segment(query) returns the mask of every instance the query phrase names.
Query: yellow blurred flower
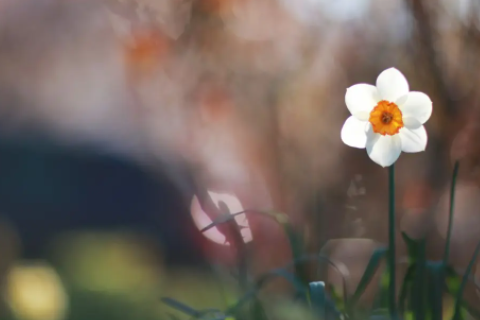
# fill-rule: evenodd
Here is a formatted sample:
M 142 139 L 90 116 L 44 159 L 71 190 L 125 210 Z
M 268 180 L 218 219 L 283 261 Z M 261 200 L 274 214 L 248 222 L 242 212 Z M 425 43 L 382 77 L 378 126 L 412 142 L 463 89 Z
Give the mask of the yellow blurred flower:
M 43 263 L 37 263 L 35 264 L 23 264 L 15 266 L 10 270 L 7 279 L 6 294 L 8 303 L 16 317 L 23 320 L 60 320 L 65 318 L 68 305 L 67 296 L 62 283 L 59 277 L 53 268 Z

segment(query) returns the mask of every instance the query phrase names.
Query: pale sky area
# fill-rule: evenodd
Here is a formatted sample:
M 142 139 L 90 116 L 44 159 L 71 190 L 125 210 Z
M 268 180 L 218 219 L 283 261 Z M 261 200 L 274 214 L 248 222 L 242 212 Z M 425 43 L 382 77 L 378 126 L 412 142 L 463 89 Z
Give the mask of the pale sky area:
M 328 0 L 280 0 L 300 17 L 309 20 L 315 17 L 316 12 L 320 11 L 324 13 L 324 15 L 328 16 L 332 19 L 343 21 L 349 20 L 362 17 L 368 10 L 368 8 L 372 0 L 338 0 L 334 1 Z

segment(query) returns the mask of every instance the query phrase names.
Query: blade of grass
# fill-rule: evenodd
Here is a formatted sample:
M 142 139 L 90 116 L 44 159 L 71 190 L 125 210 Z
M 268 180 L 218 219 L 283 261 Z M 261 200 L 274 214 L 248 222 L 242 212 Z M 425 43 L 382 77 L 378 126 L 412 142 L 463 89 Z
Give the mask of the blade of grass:
M 461 308 L 464 308 L 473 318 L 478 319 L 480 320 L 480 310 L 477 310 L 479 309 L 473 307 L 462 299 L 461 304 Z M 447 293 L 453 297 L 454 299 L 456 296 L 456 291 L 452 289 L 449 287 L 447 287 Z
M 297 292 L 299 291 L 303 293 L 307 290 L 303 283 L 296 278 L 294 274 L 291 274 L 287 269 L 282 268 L 273 270 L 261 276 L 256 282 L 253 288 L 252 288 L 238 300 L 236 304 L 231 307 L 227 309 L 226 314 L 231 315 L 236 315 L 246 303 L 257 296 L 259 292 L 266 284 L 275 279 L 279 277 L 286 279 L 294 287 Z
M 342 281 L 342 287 L 344 304 L 346 307 L 348 303 L 347 294 L 347 286 L 346 277 L 345 275 L 337 265 L 331 260 L 329 258 L 322 255 L 307 255 L 309 256 L 304 256 L 300 257 L 293 261 L 290 265 L 293 264 L 302 263 L 312 261 L 319 262 L 321 261 L 326 263 L 334 268 L 341 277 Z
M 335 263 L 326 257 L 318 255 L 302 256 L 285 266 L 285 267 L 272 270 L 266 273 L 259 278 L 253 288 L 247 291 L 247 293 L 238 300 L 236 304 L 229 308 L 225 313 L 229 315 L 235 315 L 243 306 L 247 302 L 256 296 L 263 287 L 265 285 L 272 280 L 278 277 L 281 277 L 289 281 L 296 290 L 298 292 L 305 295 L 308 287 L 293 274 L 288 271 L 288 269 L 294 266 L 298 263 L 303 263 L 311 261 L 324 261 L 336 269 L 342 277 L 342 283 L 344 295 L 345 305 L 347 304 L 346 292 L 346 281 L 345 276 L 335 264 Z
M 326 289 L 333 301 L 332 303 L 334 304 L 337 309 L 341 314 L 343 313 L 348 314 L 346 309 L 347 307 L 344 302 L 343 295 L 341 296 L 333 285 L 333 284 L 326 283 Z M 349 316 L 349 318 L 353 318 L 351 317 Z
M 268 319 L 268 318 L 261 302 L 260 299 L 256 298 L 254 301 L 252 308 L 253 319 L 257 320 Z
M 459 320 L 460 318 L 461 308 L 463 293 L 465 289 L 467 282 L 469 278 L 469 275 L 472 270 L 477 258 L 480 251 L 480 242 L 479 242 L 476 247 L 473 255 L 463 276 L 461 284 L 456 296 L 455 301 L 455 306 L 453 320 Z
M 407 300 L 408 293 L 412 288 L 413 279 L 414 279 L 416 265 L 415 264 L 411 264 L 408 268 L 404 278 L 402 284 L 399 296 L 399 312 L 400 316 L 404 316 L 405 315 L 406 307 L 405 305 Z
M 169 314 L 167 314 L 170 319 L 173 320 L 179 320 L 179 319 L 176 315 L 168 313 Z
M 275 220 L 283 229 L 288 239 L 290 247 L 292 254 L 293 260 L 295 260 L 303 255 L 304 251 L 303 242 L 301 237 L 291 224 L 287 215 L 282 213 L 271 211 L 264 211 L 248 209 L 227 215 L 223 215 L 214 220 L 211 224 L 202 229 L 201 232 L 204 232 L 220 224 L 222 224 L 232 220 L 232 219 L 238 215 L 248 213 L 264 215 L 265 216 Z M 304 267 L 300 264 L 295 264 L 295 272 L 298 278 L 308 287 L 308 276 L 306 271 Z
M 205 232 L 211 229 L 229 221 L 235 218 L 236 216 L 249 213 L 254 214 L 262 215 L 278 221 L 277 217 L 278 213 L 273 212 L 269 211 L 265 211 L 252 209 L 246 209 L 241 211 L 229 214 L 230 215 L 220 215 L 214 219 L 212 223 L 200 230 L 200 232 Z
M 303 240 L 300 236 L 300 234 L 295 231 L 293 227 L 288 221 L 288 219 L 281 219 L 280 222 L 277 218 L 277 220 L 282 226 L 286 235 L 287 235 L 292 253 L 292 256 L 294 261 L 304 255 L 304 245 Z M 300 263 L 295 265 L 295 274 L 304 284 L 308 284 L 308 274 L 305 268 L 305 264 Z
M 359 283 L 353 295 L 350 299 L 348 308 L 349 312 L 352 312 L 356 304 L 372 279 L 379 266 L 381 261 L 384 257 L 388 250 L 385 248 L 377 248 L 373 253 L 370 259 Z
M 298 233 L 290 222 L 289 218 L 286 214 L 275 212 L 269 212 L 269 213 L 283 229 L 286 236 L 287 236 L 292 254 L 293 261 L 299 261 L 298 259 L 305 254 L 304 246 L 304 242 L 299 232 Z M 297 278 L 307 287 L 309 283 L 308 277 L 308 273 L 305 267 L 305 263 L 294 263 L 294 271 Z
M 474 319 L 478 319 L 480 320 L 480 310 L 477 310 L 479 309 L 473 307 L 469 304 L 462 300 L 462 308 L 468 312 Z
M 189 306 L 174 299 L 166 297 L 160 299 L 165 304 L 175 309 L 184 313 L 185 314 L 196 318 L 202 315 L 202 313 L 201 312 L 190 307 Z
M 212 308 L 208 308 L 210 309 L 204 309 L 199 311 L 199 315 L 195 317 L 193 317 L 191 318 L 198 319 L 208 319 L 217 318 L 224 319 L 228 317 L 220 310 Z
M 449 267 L 446 268 L 447 279 L 448 281 L 448 277 L 455 277 L 459 275 L 463 277 L 464 274 L 465 276 L 465 272 L 458 272 L 453 269 L 454 268 Z M 478 290 L 480 293 L 480 286 L 475 279 L 475 277 L 469 274 L 468 276 L 468 280 L 475 286 L 476 290 Z M 460 286 L 460 280 L 459 283 L 457 287 L 457 291 Z M 456 290 L 455 292 L 457 292 Z
M 374 303 L 373 310 L 387 310 L 389 313 L 390 311 L 388 308 L 389 302 L 389 298 L 388 294 L 389 290 L 389 279 L 388 268 L 385 268 L 382 272 L 382 274 L 380 278 L 378 286 L 379 290 L 378 289 L 379 294 L 377 294 Z
M 235 219 L 228 219 L 227 222 L 230 231 L 230 235 L 226 235 L 229 240 L 230 244 L 235 248 L 237 256 L 238 280 L 240 289 L 244 292 L 248 287 L 248 253 L 246 244 L 241 233 L 240 227 Z M 224 202 L 220 201 L 218 204 L 220 210 L 223 214 L 227 216 L 231 216 L 231 213 L 228 207 Z
M 448 224 L 447 235 L 444 252 L 443 262 L 446 267 L 448 264 L 450 246 L 452 226 L 453 222 L 454 205 L 455 195 L 455 189 L 459 168 L 459 161 L 456 161 L 454 165 L 454 169 L 453 171 L 451 184 L 450 195 L 450 200 L 449 215 Z
M 451 267 L 446 267 L 446 292 L 454 298 L 456 297 L 457 293 L 460 289 L 462 276 L 459 275 L 456 270 Z M 480 319 L 480 310 L 471 306 L 462 299 L 461 303 L 463 308 L 472 316 L 476 319 Z M 480 288 L 477 284 L 472 276 L 468 274 L 468 280 L 477 288 L 475 289 L 480 291 Z

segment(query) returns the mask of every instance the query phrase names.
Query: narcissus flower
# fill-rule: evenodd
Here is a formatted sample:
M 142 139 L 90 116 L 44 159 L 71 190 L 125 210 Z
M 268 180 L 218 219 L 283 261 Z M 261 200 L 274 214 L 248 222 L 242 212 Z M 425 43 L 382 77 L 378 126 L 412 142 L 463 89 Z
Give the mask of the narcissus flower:
M 346 92 L 345 101 L 351 115 L 346 121 L 341 131 L 341 139 L 347 145 L 355 148 L 366 149 L 369 156 L 372 160 L 383 167 L 391 166 L 399 157 L 402 152 L 412 153 L 425 151 L 428 139 L 426 131 L 423 125 L 430 117 L 432 112 L 432 101 L 427 95 L 421 92 L 409 91 L 409 85 L 403 74 L 394 67 L 381 72 L 376 81 L 376 86 L 365 84 L 359 84 L 349 87 Z

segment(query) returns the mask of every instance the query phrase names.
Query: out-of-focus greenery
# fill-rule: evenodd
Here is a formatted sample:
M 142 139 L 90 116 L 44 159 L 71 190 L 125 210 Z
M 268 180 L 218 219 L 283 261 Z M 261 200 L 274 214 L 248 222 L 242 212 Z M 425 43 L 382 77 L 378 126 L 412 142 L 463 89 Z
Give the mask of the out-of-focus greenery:
M 220 285 L 219 279 L 209 272 L 186 268 L 170 269 L 160 261 L 155 261 L 157 255 L 149 247 L 149 243 L 132 234 L 120 233 L 79 233 L 63 236 L 51 250 L 51 265 L 45 262 L 25 261 L 12 267 L 8 275 L 6 290 L 8 302 L 12 311 L 11 319 L 28 320 L 39 320 L 84 319 L 101 320 L 168 319 L 167 314 L 180 314 L 161 303 L 160 298 L 168 294 L 198 307 L 209 306 L 225 307 L 227 302 L 236 296 L 233 286 L 224 283 Z
M 284 268 L 274 270 L 256 279 L 234 304 L 223 310 L 218 310 L 213 316 L 182 301 L 170 298 L 163 299 L 164 303 L 195 319 L 228 319 L 232 317 L 240 319 L 269 319 L 263 303 L 259 299 L 259 294 L 268 279 L 274 276 L 286 279 L 295 290 L 291 299 L 310 312 L 310 316 L 319 319 L 387 319 L 442 319 L 446 318 L 457 320 L 469 317 L 480 319 L 480 313 L 478 308 L 469 304 L 464 298 L 464 292 L 469 282 L 476 286 L 470 275 L 480 252 L 480 241 L 477 245 L 466 270 L 460 275 L 449 262 L 450 236 L 454 212 L 455 189 L 460 163 L 456 161 L 452 175 L 448 234 L 445 246 L 445 258 L 440 261 L 427 260 L 426 239 L 413 239 L 403 232 L 402 237 L 407 247 L 407 268 L 401 278 L 399 291 L 394 288 L 397 279 L 390 266 L 394 265 L 397 270 L 399 263 L 389 253 L 390 248 L 396 248 L 395 238 L 388 249 L 380 248 L 373 251 L 358 284 L 354 288 L 352 295 L 347 290 L 348 270 L 343 270 L 327 257 L 321 254 L 315 256 L 305 255 L 297 240 L 301 237 L 294 229 L 285 215 L 272 213 L 279 223 L 284 226 L 285 232 L 290 241 L 290 247 L 294 259 L 290 265 Z M 327 288 L 326 282 L 320 280 L 312 281 L 307 279 L 300 266 L 312 260 L 330 264 L 342 277 L 340 286 Z M 369 306 L 359 303 L 361 297 L 372 282 L 375 286 L 373 303 Z M 226 214 L 224 218 L 219 219 L 207 228 L 234 221 L 234 216 Z M 389 203 L 394 203 L 394 166 L 388 168 L 392 173 L 390 177 L 390 191 L 392 195 Z M 239 236 L 234 244 L 237 250 L 245 245 Z M 240 275 L 245 264 L 239 262 L 237 271 Z M 244 280 L 239 277 L 239 285 L 245 288 Z M 387 267 L 379 268 L 384 259 L 387 263 Z M 240 260 L 248 258 L 240 254 L 236 257 Z M 378 272 L 382 274 L 374 281 Z M 390 228 L 389 232 L 393 232 L 394 228 Z M 293 318 L 300 317 L 296 313 Z M 275 305 L 272 310 L 278 310 Z M 390 206 L 393 211 L 395 206 Z

